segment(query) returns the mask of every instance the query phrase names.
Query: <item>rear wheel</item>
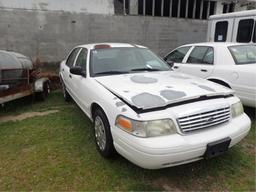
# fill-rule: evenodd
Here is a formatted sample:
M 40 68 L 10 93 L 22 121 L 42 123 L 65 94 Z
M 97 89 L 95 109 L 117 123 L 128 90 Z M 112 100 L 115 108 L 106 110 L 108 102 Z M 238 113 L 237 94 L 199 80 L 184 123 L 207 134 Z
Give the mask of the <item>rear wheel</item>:
M 110 158 L 111 157 L 115 154 L 115 150 L 113 145 L 113 141 L 108 120 L 105 114 L 102 110 L 98 109 L 97 109 L 94 114 L 94 126 L 95 140 L 97 148 L 97 149 L 102 156 L 106 158 Z

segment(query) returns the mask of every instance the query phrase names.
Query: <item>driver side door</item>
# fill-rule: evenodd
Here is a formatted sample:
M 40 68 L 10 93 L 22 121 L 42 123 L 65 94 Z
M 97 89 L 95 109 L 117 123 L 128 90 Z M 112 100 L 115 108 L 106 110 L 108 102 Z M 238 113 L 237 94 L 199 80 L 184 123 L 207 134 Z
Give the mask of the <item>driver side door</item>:
M 75 93 L 76 101 L 85 113 L 89 114 L 90 110 L 90 105 L 88 93 L 89 78 L 86 75 L 87 64 L 88 54 L 88 50 L 85 48 L 81 48 L 80 52 L 79 52 L 74 66 L 77 67 L 81 67 L 82 71 L 82 75 L 76 75 L 72 74 L 72 86 L 74 89 Z

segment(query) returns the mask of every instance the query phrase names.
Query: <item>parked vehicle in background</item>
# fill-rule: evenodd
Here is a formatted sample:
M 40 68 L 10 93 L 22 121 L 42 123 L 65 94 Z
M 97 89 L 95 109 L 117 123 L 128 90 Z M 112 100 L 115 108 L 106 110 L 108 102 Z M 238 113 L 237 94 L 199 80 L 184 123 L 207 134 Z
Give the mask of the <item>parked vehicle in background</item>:
M 115 150 L 133 163 L 144 168 L 153 169 L 168 167 L 191 162 L 206 158 L 211 158 L 221 154 L 237 143 L 248 134 L 250 127 L 250 120 L 244 112 L 240 99 L 233 95 L 232 90 L 206 80 L 172 71 L 166 63 L 145 47 L 137 45 L 116 43 L 106 43 L 104 44 L 88 44 L 75 47 L 70 53 L 66 60 L 62 61 L 60 65 L 60 75 L 65 100 L 72 98 L 85 113 L 94 123 L 95 140 L 99 153 L 104 157 L 111 157 Z
M 208 26 L 207 41 L 214 42 L 232 42 L 249 43 L 251 42 L 256 43 L 256 10 L 248 10 L 250 11 L 245 11 L 229 13 L 217 15 L 210 16 L 208 22 Z
M 35 94 L 39 99 L 44 100 L 50 91 L 50 82 L 48 78 L 40 78 L 36 68 L 33 65 L 29 58 L 19 53 L 7 51 L 0 50 L 0 106 L 7 102 L 24 97 L 30 95 Z
M 196 44 L 190 44 L 181 46 L 169 53 L 164 57 L 164 60 L 174 62 L 173 70 L 193 75 L 202 78 L 206 79 L 233 89 L 235 93 L 241 100 L 243 104 L 247 106 L 256 107 L 256 45 L 252 44 L 224 43 L 200 43 Z

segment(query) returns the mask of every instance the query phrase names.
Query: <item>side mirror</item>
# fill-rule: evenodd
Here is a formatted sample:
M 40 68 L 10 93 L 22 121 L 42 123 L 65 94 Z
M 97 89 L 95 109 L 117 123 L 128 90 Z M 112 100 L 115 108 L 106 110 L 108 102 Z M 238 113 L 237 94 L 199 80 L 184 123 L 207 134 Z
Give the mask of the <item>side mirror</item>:
M 70 69 L 70 73 L 76 75 L 80 75 L 84 76 L 85 74 L 81 67 L 79 66 L 74 66 L 76 67 L 71 67 Z
M 166 63 L 172 68 L 174 66 L 174 62 L 169 60 L 166 60 Z

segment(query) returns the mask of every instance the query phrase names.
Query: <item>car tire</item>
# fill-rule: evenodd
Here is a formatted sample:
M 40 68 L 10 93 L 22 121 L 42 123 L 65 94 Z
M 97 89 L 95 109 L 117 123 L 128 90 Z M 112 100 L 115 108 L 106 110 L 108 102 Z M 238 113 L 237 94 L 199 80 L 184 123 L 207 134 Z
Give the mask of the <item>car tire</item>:
M 97 148 L 97 149 L 102 156 L 106 158 L 109 158 L 114 156 L 115 152 L 112 135 L 110 130 L 110 126 L 107 117 L 104 112 L 100 109 L 96 109 L 95 114 L 94 112 L 93 120 L 95 141 Z
M 67 102 L 71 101 L 71 97 L 69 93 L 67 92 L 66 87 L 63 81 L 62 84 L 62 89 L 64 100 Z
M 41 92 L 39 92 L 36 94 L 37 100 L 41 101 L 45 101 L 45 100 L 48 96 L 49 95 L 51 90 L 50 89 L 50 84 L 47 80 L 45 83 L 44 81 L 43 87 L 43 91 Z

